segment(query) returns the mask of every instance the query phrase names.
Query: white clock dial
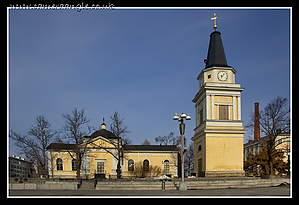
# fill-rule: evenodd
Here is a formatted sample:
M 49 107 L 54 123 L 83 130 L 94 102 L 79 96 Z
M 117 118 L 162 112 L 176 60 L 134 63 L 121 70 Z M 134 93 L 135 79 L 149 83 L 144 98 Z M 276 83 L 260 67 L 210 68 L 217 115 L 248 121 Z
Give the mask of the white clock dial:
M 224 81 L 227 80 L 228 75 L 227 74 L 225 71 L 221 71 L 219 72 L 218 72 L 217 76 L 220 81 Z

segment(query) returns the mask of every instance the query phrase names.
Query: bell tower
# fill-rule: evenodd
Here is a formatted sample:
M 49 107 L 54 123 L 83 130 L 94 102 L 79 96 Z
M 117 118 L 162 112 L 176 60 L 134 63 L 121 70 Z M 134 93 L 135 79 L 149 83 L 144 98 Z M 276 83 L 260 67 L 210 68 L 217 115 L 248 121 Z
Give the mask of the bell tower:
M 235 83 L 235 75 L 237 72 L 234 68 L 228 65 L 227 62 L 220 32 L 215 30 L 217 29 L 215 13 L 214 17 L 210 19 L 214 21 L 214 27 L 215 31 L 210 34 L 210 38 L 207 59 L 204 58 L 205 66 L 196 79 L 199 81 L 199 90 L 192 101 L 195 105 L 196 125 L 194 129 L 195 133 L 192 139 L 194 142 L 194 171 L 197 177 L 229 176 L 244 176 L 243 165 L 243 138 L 246 131 L 243 127 L 243 122 L 241 119 L 241 92 L 245 89 L 241 85 Z

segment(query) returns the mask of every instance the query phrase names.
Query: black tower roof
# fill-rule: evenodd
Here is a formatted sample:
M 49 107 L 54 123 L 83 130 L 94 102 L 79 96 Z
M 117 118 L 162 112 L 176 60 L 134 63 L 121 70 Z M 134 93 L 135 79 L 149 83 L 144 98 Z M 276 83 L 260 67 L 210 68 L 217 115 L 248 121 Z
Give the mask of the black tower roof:
M 212 66 L 229 67 L 231 67 L 227 65 L 227 62 L 223 45 L 222 43 L 221 34 L 219 31 L 215 31 L 210 34 L 210 39 L 208 52 L 206 64 L 205 68 L 212 67 Z

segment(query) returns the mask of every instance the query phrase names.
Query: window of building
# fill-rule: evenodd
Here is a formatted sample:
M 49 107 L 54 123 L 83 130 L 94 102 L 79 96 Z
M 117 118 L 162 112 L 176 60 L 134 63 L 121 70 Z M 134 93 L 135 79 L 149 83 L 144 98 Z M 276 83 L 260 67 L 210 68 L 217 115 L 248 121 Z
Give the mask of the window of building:
M 129 159 L 128 162 L 128 170 L 129 172 L 133 172 L 134 170 L 134 160 L 133 159 Z
M 76 159 L 72 159 L 72 171 L 77 171 Z
M 203 109 L 201 109 L 199 113 L 200 123 L 200 125 L 203 121 Z
M 148 172 L 149 170 L 149 160 L 145 159 L 143 162 L 143 170 L 144 172 Z
M 56 161 L 56 166 L 57 170 L 63 170 L 63 162 L 61 158 L 57 158 Z
M 170 175 L 170 164 L 169 160 L 164 160 L 164 164 L 163 168 L 164 174 L 168 175 L 169 173 Z
M 202 150 L 202 146 L 200 144 L 198 147 L 198 151 L 201 151 Z
M 98 161 L 97 164 L 97 173 L 100 174 L 104 174 L 105 172 L 105 162 L 103 161 Z
M 219 105 L 219 119 L 222 120 L 228 120 L 228 105 Z

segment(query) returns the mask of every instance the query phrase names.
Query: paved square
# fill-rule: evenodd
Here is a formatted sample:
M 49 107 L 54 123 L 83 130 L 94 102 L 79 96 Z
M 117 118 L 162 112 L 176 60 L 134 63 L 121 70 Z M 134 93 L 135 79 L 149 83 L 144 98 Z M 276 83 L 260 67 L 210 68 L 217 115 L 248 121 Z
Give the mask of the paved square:
M 114 197 L 121 196 L 158 196 L 156 197 L 165 196 L 216 196 L 214 197 L 221 196 L 290 196 L 290 187 L 265 187 L 263 188 L 250 188 L 230 189 L 198 190 L 176 191 L 139 191 L 129 190 L 117 191 L 113 190 L 109 191 L 93 190 L 9 190 L 9 196 L 110 196 Z

